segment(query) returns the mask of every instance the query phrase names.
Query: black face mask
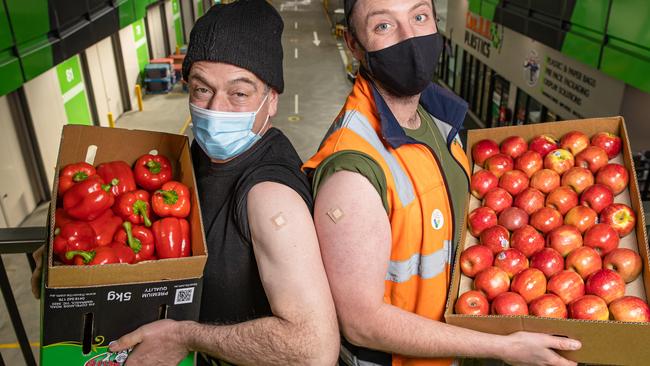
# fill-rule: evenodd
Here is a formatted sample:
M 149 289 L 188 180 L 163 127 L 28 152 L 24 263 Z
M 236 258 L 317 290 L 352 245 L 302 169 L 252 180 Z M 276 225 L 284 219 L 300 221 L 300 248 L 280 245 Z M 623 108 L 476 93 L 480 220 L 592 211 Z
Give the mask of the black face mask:
M 432 81 L 436 71 L 443 45 L 442 36 L 438 33 L 430 35 L 410 38 L 392 46 L 378 51 L 366 52 L 367 73 L 391 93 L 397 96 L 413 96 L 421 93 Z

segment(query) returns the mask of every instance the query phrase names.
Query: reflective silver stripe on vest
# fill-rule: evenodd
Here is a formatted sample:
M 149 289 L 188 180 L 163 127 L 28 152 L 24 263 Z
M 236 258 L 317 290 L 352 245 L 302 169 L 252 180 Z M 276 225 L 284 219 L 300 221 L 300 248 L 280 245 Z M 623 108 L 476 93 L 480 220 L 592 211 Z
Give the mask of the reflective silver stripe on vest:
M 410 204 L 415 198 L 414 189 L 410 180 L 394 156 L 388 151 L 380 140 L 367 118 L 361 113 L 355 110 L 350 110 L 345 113 L 341 127 L 349 128 L 365 140 L 377 150 L 385 161 L 393 177 L 399 198 L 403 206 Z
M 417 274 L 423 279 L 429 279 L 435 277 L 446 270 L 446 264 L 450 262 L 451 245 L 451 241 L 445 240 L 443 248 L 429 255 L 423 256 L 417 253 L 407 260 L 403 261 L 390 261 L 386 278 L 386 280 L 398 283 L 402 283 L 407 281 Z

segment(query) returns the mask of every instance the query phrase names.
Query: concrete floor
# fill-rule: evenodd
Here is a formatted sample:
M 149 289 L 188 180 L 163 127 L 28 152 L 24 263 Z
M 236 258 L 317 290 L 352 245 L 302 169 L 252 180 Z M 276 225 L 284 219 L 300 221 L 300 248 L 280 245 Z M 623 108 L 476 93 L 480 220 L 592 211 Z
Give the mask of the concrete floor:
M 316 150 L 322 138 L 340 109 L 352 85 L 347 80 L 338 42 L 332 34 L 330 24 L 319 0 L 283 1 L 275 0 L 274 4 L 285 21 L 284 44 L 285 91 L 280 99 L 278 114 L 272 120 L 273 125 L 283 131 L 290 139 L 303 160 L 309 158 Z M 145 95 L 143 112 L 128 111 L 116 121 L 116 127 L 177 133 L 182 130 L 189 116 L 188 97 L 178 84 L 172 93 L 164 95 Z M 2 256 L 30 342 L 34 344 L 33 351 L 38 363 L 38 348 L 40 323 L 39 314 L 40 303 L 31 295 L 29 266 L 24 254 Z M 25 365 L 22 355 L 16 344 L 15 334 L 2 300 L 0 304 L 0 353 L 6 365 L 17 366 Z M 26 226 L 44 226 L 48 205 L 42 205 L 21 225 Z M 314 31 L 320 43 L 316 46 Z M 191 128 L 186 131 L 191 136 Z

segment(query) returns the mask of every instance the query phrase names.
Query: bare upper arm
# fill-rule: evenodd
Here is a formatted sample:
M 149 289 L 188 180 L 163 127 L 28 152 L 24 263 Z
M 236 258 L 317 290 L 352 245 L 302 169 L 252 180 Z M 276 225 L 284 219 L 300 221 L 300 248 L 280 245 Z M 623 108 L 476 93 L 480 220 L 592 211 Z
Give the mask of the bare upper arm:
M 335 322 L 333 305 L 318 246 L 318 241 L 309 209 L 299 194 L 289 187 L 278 183 L 264 182 L 254 186 L 249 193 L 247 209 L 256 260 L 263 285 L 274 315 L 287 321 L 303 321 L 305 317 L 330 318 Z
M 316 198 L 314 219 L 320 242 L 321 250 L 332 293 L 343 329 L 361 321 L 363 316 L 377 310 L 383 304 L 384 282 L 390 257 L 391 241 L 391 233 L 390 224 L 381 200 L 375 188 L 361 174 L 342 171 L 331 176 L 322 186 Z M 342 216 L 337 221 L 335 212 L 338 208 Z

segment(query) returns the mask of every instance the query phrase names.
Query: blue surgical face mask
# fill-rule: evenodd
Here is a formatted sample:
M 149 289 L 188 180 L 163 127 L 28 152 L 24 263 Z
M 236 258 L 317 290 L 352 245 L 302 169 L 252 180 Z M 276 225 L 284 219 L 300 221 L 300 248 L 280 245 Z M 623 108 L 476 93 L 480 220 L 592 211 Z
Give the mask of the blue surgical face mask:
M 254 133 L 252 130 L 257 115 L 268 98 L 268 93 L 256 112 L 222 112 L 205 109 L 196 106 L 190 103 L 190 112 L 192 119 L 194 136 L 197 142 L 209 157 L 216 160 L 229 160 L 243 153 L 261 139 L 261 135 Z M 260 131 L 263 131 L 269 119 L 268 115 L 266 120 Z

